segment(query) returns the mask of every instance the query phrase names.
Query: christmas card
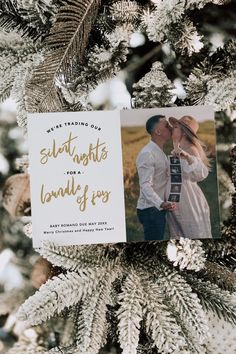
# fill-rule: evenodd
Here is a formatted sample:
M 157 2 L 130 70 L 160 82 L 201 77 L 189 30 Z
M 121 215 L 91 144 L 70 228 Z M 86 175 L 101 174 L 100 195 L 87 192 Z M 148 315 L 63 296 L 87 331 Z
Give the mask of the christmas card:
M 126 241 L 125 226 L 125 214 L 120 127 L 120 115 L 118 111 L 110 112 L 56 113 L 34 114 L 29 116 L 28 127 L 29 131 L 30 163 L 32 210 L 34 246 L 39 247 L 43 239 L 50 239 L 59 244 L 67 245 L 74 244 L 117 242 Z
M 183 237 L 192 239 L 215 238 L 221 237 L 216 160 L 216 136 L 213 108 L 206 106 L 161 108 L 115 111 L 71 112 L 57 113 L 39 113 L 29 115 L 28 124 L 33 233 L 34 247 L 39 248 L 43 239 L 49 239 L 60 245 L 110 243 L 133 241 L 149 241 Z

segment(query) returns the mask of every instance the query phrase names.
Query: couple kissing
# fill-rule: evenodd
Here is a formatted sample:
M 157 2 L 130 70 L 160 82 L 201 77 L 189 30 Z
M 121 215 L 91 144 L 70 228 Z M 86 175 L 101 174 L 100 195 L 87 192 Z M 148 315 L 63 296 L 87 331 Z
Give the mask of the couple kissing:
M 146 130 L 150 137 L 150 142 L 142 148 L 137 157 L 136 164 L 139 180 L 140 192 L 137 204 L 137 215 L 139 220 L 143 227 L 145 240 L 163 240 L 167 223 L 171 239 L 178 239 L 181 237 L 193 239 L 208 238 L 212 238 L 209 206 L 203 192 L 197 183 L 207 178 L 210 170 L 210 163 L 205 151 L 205 147 L 197 135 L 199 125 L 196 119 L 190 116 L 184 116 L 179 119 L 172 117 L 168 119 L 162 115 L 154 115 L 147 120 L 146 125 Z M 180 197 L 178 202 L 168 201 L 168 197 L 171 192 L 171 186 L 170 163 L 167 156 L 163 150 L 166 143 L 172 140 L 173 146 L 172 155 L 180 160 L 181 172 L 181 187 Z

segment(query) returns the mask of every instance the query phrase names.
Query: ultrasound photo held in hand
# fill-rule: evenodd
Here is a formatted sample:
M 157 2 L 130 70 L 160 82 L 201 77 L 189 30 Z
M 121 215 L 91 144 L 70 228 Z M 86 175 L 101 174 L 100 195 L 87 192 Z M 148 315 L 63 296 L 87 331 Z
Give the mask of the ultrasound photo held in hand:
M 176 184 L 172 183 L 171 185 L 171 189 L 170 192 L 173 193 L 180 193 L 181 191 L 181 184 Z
M 175 164 L 179 165 L 180 163 L 180 159 L 179 158 L 174 156 L 170 156 L 170 163 L 174 165 Z
M 182 177 L 180 173 L 178 174 L 171 174 L 171 183 L 181 183 L 182 181 Z
M 170 165 L 170 173 L 173 174 L 181 174 L 181 169 L 180 165 Z
M 170 194 L 168 200 L 168 201 L 173 202 L 174 202 L 178 203 L 180 200 L 180 194 Z

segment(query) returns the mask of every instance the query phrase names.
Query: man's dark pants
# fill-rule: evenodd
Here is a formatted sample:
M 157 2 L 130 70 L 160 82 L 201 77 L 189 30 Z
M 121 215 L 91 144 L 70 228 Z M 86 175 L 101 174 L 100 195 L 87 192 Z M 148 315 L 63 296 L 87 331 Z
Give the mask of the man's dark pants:
M 163 240 L 164 238 L 165 227 L 166 221 L 166 211 L 164 210 L 159 211 L 156 207 L 149 207 L 151 208 L 141 209 L 137 209 L 137 215 L 140 222 L 143 226 L 144 232 L 144 237 L 145 241 L 158 240 Z

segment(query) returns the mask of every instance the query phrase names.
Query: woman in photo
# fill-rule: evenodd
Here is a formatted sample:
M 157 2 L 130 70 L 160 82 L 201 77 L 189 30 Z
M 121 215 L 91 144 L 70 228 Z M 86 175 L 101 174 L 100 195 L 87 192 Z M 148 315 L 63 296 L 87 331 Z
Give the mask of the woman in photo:
M 206 238 L 212 238 L 209 206 L 203 193 L 197 182 L 204 180 L 208 175 L 210 168 L 210 163 L 204 150 L 204 145 L 198 138 L 197 133 L 199 126 L 198 122 L 191 116 L 183 116 L 178 120 L 172 117 L 168 119 L 172 127 L 172 137 L 174 149 L 171 154 L 181 159 L 180 160 L 182 175 L 182 182 L 180 200 L 176 205 L 176 209 L 172 213 L 168 213 L 167 220 L 170 232 L 170 237 L 173 239 L 178 239 L 182 237 L 193 239 Z M 167 199 L 170 192 L 170 182 L 167 194 L 168 192 Z

